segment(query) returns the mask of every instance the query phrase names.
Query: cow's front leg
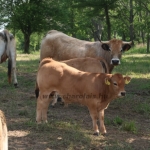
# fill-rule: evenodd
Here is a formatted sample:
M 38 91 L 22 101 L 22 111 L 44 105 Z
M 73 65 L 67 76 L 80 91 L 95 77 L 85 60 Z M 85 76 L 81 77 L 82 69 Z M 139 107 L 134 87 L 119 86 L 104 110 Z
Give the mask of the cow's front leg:
M 100 130 L 101 134 L 106 134 L 107 133 L 106 130 L 104 123 L 104 109 L 100 111 L 99 112 L 99 116 L 100 126 Z
M 93 135 L 97 135 L 98 136 L 99 135 L 99 131 L 97 123 L 98 118 L 98 114 L 97 111 L 93 110 L 89 110 L 90 112 L 90 117 L 91 115 L 93 125 L 94 133 Z

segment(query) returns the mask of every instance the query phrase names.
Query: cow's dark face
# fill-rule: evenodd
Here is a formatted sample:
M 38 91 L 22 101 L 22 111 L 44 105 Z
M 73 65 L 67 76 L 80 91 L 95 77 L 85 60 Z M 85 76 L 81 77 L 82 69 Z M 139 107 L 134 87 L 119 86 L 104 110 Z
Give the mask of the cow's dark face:
M 102 44 L 102 48 L 105 50 L 110 52 L 111 59 L 110 64 L 114 65 L 118 65 L 120 64 L 120 60 L 122 53 L 123 52 L 130 49 L 131 47 L 131 42 L 124 42 L 121 40 L 113 39 L 107 42 L 103 42 Z

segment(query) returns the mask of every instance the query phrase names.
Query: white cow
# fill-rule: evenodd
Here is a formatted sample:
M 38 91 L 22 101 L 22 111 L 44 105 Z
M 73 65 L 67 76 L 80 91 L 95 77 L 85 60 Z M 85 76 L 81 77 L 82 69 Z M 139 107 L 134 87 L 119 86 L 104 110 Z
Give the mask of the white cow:
M 0 32 L 0 63 L 2 63 L 6 61 L 8 57 L 8 82 L 11 83 L 11 74 L 13 71 L 14 81 L 14 86 L 17 87 L 18 85 L 16 73 L 16 44 L 14 36 L 10 33 L 9 32 L 8 30 L 4 30 Z

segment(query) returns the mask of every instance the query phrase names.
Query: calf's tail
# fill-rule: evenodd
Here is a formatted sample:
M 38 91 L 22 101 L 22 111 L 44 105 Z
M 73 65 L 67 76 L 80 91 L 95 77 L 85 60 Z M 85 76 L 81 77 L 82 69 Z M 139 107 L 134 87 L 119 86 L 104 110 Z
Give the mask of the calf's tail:
M 11 78 L 12 66 L 12 62 L 10 58 L 8 60 L 8 82 L 11 83 Z
M 39 88 L 36 80 L 35 89 L 35 95 L 37 99 L 39 95 Z

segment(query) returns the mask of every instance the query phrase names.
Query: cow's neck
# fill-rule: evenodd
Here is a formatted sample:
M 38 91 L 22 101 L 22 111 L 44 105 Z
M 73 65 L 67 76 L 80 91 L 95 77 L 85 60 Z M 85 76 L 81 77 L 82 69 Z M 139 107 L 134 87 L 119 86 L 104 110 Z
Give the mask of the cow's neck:
M 111 73 L 114 67 L 115 66 L 111 64 L 107 65 L 109 66 L 109 73 Z

